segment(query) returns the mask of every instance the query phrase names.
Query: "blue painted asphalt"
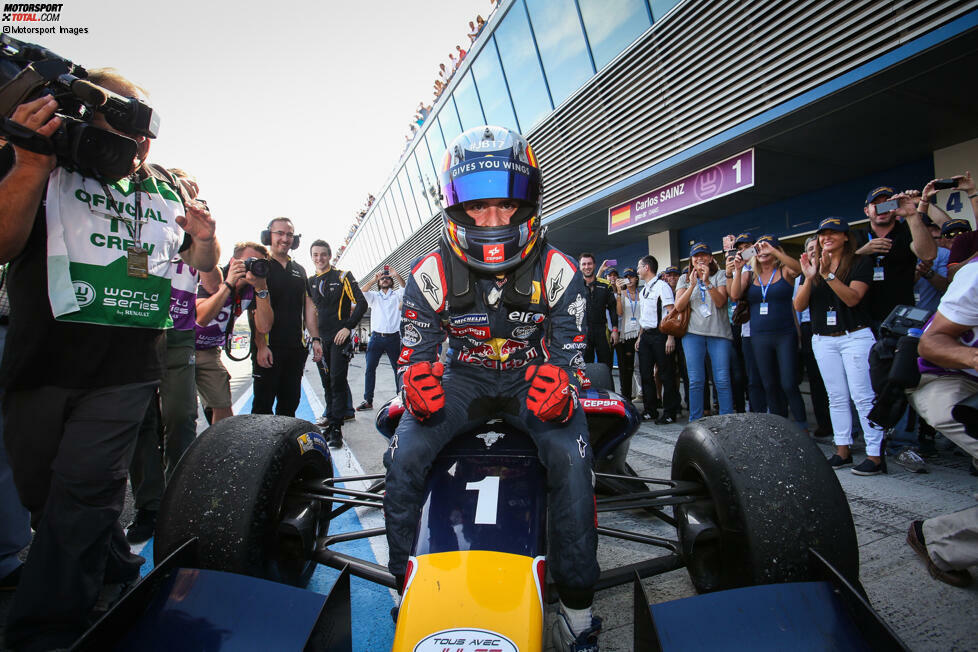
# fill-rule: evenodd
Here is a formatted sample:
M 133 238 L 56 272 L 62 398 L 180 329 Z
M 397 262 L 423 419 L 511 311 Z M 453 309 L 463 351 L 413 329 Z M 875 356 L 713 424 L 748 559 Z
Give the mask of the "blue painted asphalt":
M 356 577 L 351 577 L 351 604 L 353 652 L 364 652 L 391 649 L 395 629 L 389 612 L 395 604 L 389 589 Z M 327 595 L 340 572 L 320 564 L 306 589 Z M 337 544 L 333 549 L 369 561 L 378 562 L 368 540 L 361 539 Z M 349 510 L 333 520 L 330 525 L 330 534 L 362 530 L 363 526 L 355 510 Z M 296 414 L 297 418 L 315 422 L 316 417 L 304 390 L 303 396 Z M 144 576 L 153 568 L 153 542 L 151 538 L 139 552 L 147 561 L 140 570 Z M 236 411 L 240 414 L 250 413 L 252 401 L 251 397 Z M 334 474 L 340 474 L 334 462 Z

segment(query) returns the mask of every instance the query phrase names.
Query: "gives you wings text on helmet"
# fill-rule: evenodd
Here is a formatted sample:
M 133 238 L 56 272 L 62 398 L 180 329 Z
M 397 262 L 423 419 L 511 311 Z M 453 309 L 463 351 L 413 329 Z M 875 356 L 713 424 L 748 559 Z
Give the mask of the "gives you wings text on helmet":
M 496 126 L 482 126 L 465 131 L 453 140 L 446 151 L 439 178 L 444 199 L 443 216 L 445 237 L 454 255 L 466 265 L 477 271 L 487 273 L 501 273 L 513 268 L 525 260 L 539 243 L 541 232 L 540 209 L 542 197 L 542 179 L 534 154 L 525 138 L 513 130 Z M 505 226 L 478 227 L 465 211 L 462 203 L 481 199 L 512 199 L 520 201 L 520 207 Z

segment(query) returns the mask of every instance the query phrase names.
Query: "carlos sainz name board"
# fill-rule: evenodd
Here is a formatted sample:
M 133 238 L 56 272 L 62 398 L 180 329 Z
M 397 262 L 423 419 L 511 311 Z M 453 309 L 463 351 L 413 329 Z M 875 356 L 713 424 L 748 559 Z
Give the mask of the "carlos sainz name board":
M 671 182 L 609 209 L 608 216 L 608 233 L 612 234 L 680 211 L 753 186 L 754 182 L 754 150 L 750 149 L 678 180 Z

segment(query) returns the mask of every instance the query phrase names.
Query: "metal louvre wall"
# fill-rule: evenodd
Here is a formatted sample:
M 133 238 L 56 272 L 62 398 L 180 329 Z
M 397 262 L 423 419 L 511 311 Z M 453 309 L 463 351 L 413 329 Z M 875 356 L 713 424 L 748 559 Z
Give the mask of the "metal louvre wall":
M 553 213 L 842 74 L 976 8 L 977 2 L 925 0 L 889 1 L 869 0 L 798 2 L 783 0 L 686 0 L 625 52 L 528 134 L 546 178 L 545 213 Z
M 366 274 L 357 280 L 361 286 L 373 278 L 376 273 L 382 270 L 384 264 L 390 265 L 400 273 L 406 281 L 411 264 L 420 256 L 433 250 L 440 237 L 442 225 L 442 219 L 440 213 L 438 213 L 413 234 L 407 241 L 399 246 L 387 259 L 383 260 Z

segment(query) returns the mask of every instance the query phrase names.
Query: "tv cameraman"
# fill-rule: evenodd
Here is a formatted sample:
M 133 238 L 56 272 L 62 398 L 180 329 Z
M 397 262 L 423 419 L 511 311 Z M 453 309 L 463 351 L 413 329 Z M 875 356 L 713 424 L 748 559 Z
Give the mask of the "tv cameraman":
M 31 510 L 35 535 L 8 618 L 4 642 L 13 649 L 68 647 L 85 630 L 102 585 L 137 580 L 143 559 L 131 554 L 118 519 L 124 503 L 126 477 L 140 423 L 163 372 L 163 328 L 167 326 L 172 260 L 176 257 L 201 270 L 212 270 L 218 257 L 214 220 L 204 206 L 193 201 L 183 204 L 178 191 L 156 177 L 145 163 L 150 144 L 145 134 L 123 134 L 138 143 L 129 176 L 107 185 L 61 166 L 54 155 L 41 155 L 13 145 L 0 151 L 0 262 L 12 261 L 8 281 L 11 317 L 0 377 L 5 389 L 5 443 L 22 503 Z M 55 99 L 46 95 L 17 106 L 12 121 L 49 138 L 62 123 Z M 143 90 L 111 69 L 91 71 L 88 80 L 127 98 L 142 98 Z M 112 308 L 91 284 L 144 293 L 151 297 L 130 310 Z M 99 111 L 92 120 L 93 126 L 119 134 Z M 95 260 L 103 267 L 75 264 Z M 117 251 L 104 246 L 116 242 Z
M 197 291 L 196 348 L 197 352 L 196 373 L 197 390 L 205 407 L 212 410 L 212 423 L 232 416 L 230 382 L 230 376 L 223 364 L 220 355 L 228 337 L 233 337 L 233 322 L 244 313 L 252 314 L 257 328 L 262 332 L 270 332 L 274 319 L 266 279 L 268 271 L 268 251 L 263 245 L 253 242 L 243 242 L 235 245 L 233 255 L 226 268 L 209 273 L 218 277 L 216 290 L 212 292 L 207 288 L 207 283 L 201 283 Z

